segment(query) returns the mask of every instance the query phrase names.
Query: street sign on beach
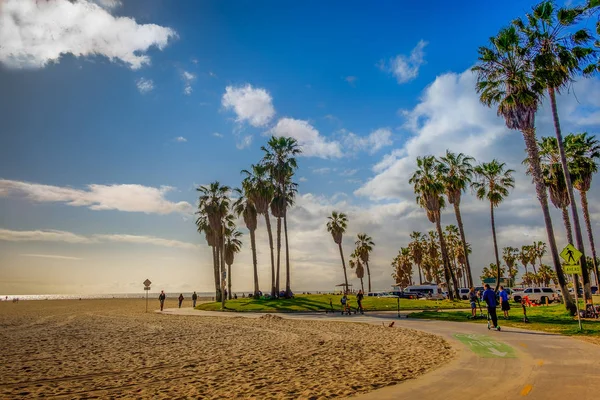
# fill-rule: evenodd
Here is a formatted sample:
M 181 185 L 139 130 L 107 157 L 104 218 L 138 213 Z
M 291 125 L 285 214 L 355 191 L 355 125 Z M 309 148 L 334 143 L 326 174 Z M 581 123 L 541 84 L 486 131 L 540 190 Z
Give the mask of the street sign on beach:
M 148 279 L 146 279 L 143 283 L 145 287 L 149 287 L 150 286 L 152 282 Z
M 582 254 L 580 251 L 571 244 L 569 244 L 561 251 L 560 255 L 563 259 L 567 265 L 579 265 L 579 259 L 581 258 Z
M 145 287 L 144 288 L 144 289 L 146 293 L 146 313 L 148 310 L 148 293 L 151 288 L 150 286 L 152 282 L 148 279 L 146 279 L 143 283 Z

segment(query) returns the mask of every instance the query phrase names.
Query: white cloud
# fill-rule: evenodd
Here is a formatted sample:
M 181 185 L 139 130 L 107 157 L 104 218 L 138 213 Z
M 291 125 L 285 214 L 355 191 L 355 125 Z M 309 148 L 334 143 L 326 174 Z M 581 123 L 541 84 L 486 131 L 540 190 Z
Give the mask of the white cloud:
M 304 182 L 308 181 L 308 179 L 304 177 L 300 177 L 298 180 L 300 181 L 298 182 Z
M 355 175 L 358 171 L 358 169 L 346 169 L 340 173 L 340 176 L 351 176 Z
M 224 136 L 224 135 L 218 132 L 214 132 L 212 135 L 219 138 L 223 138 Z
M 327 167 L 323 167 L 325 168 L 320 168 L 314 169 L 311 171 L 315 174 L 326 174 L 330 173 L 332 169 Z
M 399 84 L 405 83 L 415 79 L 418 75 L 421 65 L 425 63 L 424 58 L 424 47 L 428 44 L 421 39 L 411 52 L 409 56 L 403 55 L 398 55 L 390 60 L 389 63 L 381 62 L 379 67 L 393 74 L 396 78 Z
M 210 77 L 215 78 L 217 78 L 217 76 L 214 72 L 210 71 L 208 72 L 210 73 L 208 73 Z
M 182 143 L 187 142 L 187 139 L 184 137 L 180 136 L 175 139 L 178 142 Z
M 153 80 L 149 79 L 145 79 L 144 77 L 140 78 L 136 81 L 136 85 L 140 93 L 145 94 L 153 90 L 154 89 L 154 85 Z
M 236 120 L 239 123 L 247 122 L 254 127 L 264 127 L 269 123 L 275 114 L 275 110 L 272 103 L 272 97 L 264 88 L 255 88 L 248 84 L 247 85 L 238 87 L 231 86 L 227 86 L 224 94 L 222 98 L 222 104 L 225 109 L 229 110 L 233 110 L 237 117 Z
M 101 7 L 110 10 L 117 8 L 122 6 L 122 2 L 119 0 L 93 0 L 91 1 L 97 4 Z
M 163 214 L 167 214 L 176 212 L 188 215 L 194 211 L 192 205 L 184 201 L 175 203 L 165 199 L 165 195 L 174 188 L 167 186 L 162 186 L 158 188 L 139 185 L 135 184 L 107 185 L 89 184 L 86 190 L 9 180 L 0 179 L 0 197 L 17 196 L 22 196 L 28 200 L 36 202 L 51 202 L 64 203 L 71 206 L 85 206 L 92 210 L 111 210 Z
M 149 48 L 154 46 L 162 50 L 177 33 L 172 29 L 153 24 L 138 24 L 134 19 L 127 17 L 114 17 L 106 10 L 96 4 L 83 0 L 73 2 L 66 0 L 43 1 L 27 0 L 5 0 L 0 10 L 0 61 L 11 68 L 42 68 L 50 62 L 58 62 L 63 54 L 71 54 L 77 57 L 100 55 L 106 57 L 112 61 L 120 60 L 132 69 L 138 69 L 150 63 L 150 57 L 145 54 Z M 98 1 L 106 7 L 117 5 L 118 1 Z
M 197 65 L 199 62 L 199 60 L 195 58 L 193 58 L 191 59 L 192 63 Z
M 393 134 L 389 128 L 380 128 L 370 133 L 368 136 L 364 137 L 359 136 L 351 132 L 345 133 L 343 140 L 344 145 L 350 152 L 367 151 L 370 155 L 374 154 L 381 149 L 392 144 L 391 135 Z
M 266 133 L 276 136 L 286 136 L 295 138 L 302 149 L 302 155 L 309 157 L 332 158 L 338 158 L 342 157 L 342 152 L 340 144 L 335 141 L 329 141 L 325 138 L 307 121 L 288 118 L 281 118 L 273 128 Z
M 350 86 L 354 87 L 357 80 L 357 77 L 355 76 L 347 76 L 343 78 Z
M 36 254 L 21 254 L 19 255 L 25 257 L 46 258 L 52 259 L 69 260 L 81 260 L 82 258 L 75 257 L 69 256 L 56 255 Z
M 191 85 L 194 80 L 196 79 L 196 75 L 185 70 L 181 72 L 181 79 L 183 80 L 184 84 L 184 94 L 189 95 L 192 93 L 193 89 Z
M 178 248 L 185 249 L 196 249 L 198 246 L 192 243 L 150 236 L 146 236 L 123 234 L 97 234 L 89 236 L 78 235 L 70 232 L 53 230 L 18 231 L 14 230 L 0 229 L 0 240 L 18 242 L 29 242 L 34 241 L 51 242 L 82 243 L 86 244 L 95 243 L 116 242 L 138 244 L 148 244 L 157 246 Z
M 253 136 L 251 135 L 246 135 L 237 141 L 236 146 L 240 150 L 248 147 L 251 145 L 253 138 Z

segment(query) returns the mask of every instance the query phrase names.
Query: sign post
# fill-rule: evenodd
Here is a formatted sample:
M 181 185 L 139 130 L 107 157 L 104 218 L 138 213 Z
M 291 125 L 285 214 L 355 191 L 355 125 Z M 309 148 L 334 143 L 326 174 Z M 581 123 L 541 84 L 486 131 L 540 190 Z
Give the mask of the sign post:
M 143 282 L 144 286 L 144 289 L 146 293 L 146 313 L 148 310 L 148 293 L 151 288 L 150 285 L 151 285 L 151 281 L 148 279 L 147 279 Z
M 574 281 L 576 282 L 578 278 L 578 274 L 581 274 L 581 266 L 579 262 L 580 258 L 582 257 L 582 253 L 576 248 L 571 244 L 569 244 L 561 251 L 560 256 L 565 262 L 563 269 L 566 274 L 574 274 Z M 574 290 L 579 329 L 581 332 L 582 328 L 578 299 L 578 293 L 577 286 L 579 285 L 574 285 Z

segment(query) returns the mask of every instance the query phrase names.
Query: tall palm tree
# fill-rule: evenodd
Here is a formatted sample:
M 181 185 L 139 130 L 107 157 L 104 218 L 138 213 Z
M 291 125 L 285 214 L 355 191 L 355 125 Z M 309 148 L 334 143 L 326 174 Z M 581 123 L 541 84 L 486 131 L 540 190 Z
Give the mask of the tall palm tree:
M 542 241 L 538 241 L 533 243 L 532 247 L 534 256 L 534 259 L 538 259 L 539 260 L 539 264 L 541 267 L 542 263 L 542 259 L 543 257 L 547 252 L 547 248 L 546 244 Z M 534 273 L 538 273 L 537 272 L 534 266 Z
M 541 285 L 546 286 L 548 286 L 553 277 L 553 273 L 552 269 L 548 266 L 543 264 L 539 267 L 537 274 L 538 281 Z
M 538 199 L 540 203 L 547 232 L 549 249 L 561 288 L 566 308 L 575 315 L 577 308 L 569 293 L 565 277 L 560 262 L 547 200 L 547 196 L 540 165 L 535 128 L 535 114 L 538 108 L 540 97 L 545 87 L 535 78 L 533 68 L 533 61 L 515 27 L 511 26 L 501 29 L 497 36 L 490 38 L 490 47 L 483 46 L 479 48 L 479 63 L 471 69 L 477 73 L 477 80 L 476 89 L 480 96 L 480 101 L 489 107 L 497 105 L 498 115 L 504 117 L 507 128 L 522 131 L 530 162 Z
M 556 93 L 570 84 L 576 74 L 581 71 L 581 65 L 593 51 L 590 47 L 584 47 L 593 40 L 586 28 L 572 32 L 568 29 L 578 23 L 585 11 L 585 7 L 578 7 L 557 9 L 552 0 L 544 0 L 533 8 L 532 12 L 526 15 L 526 23 L 521 19 L 516 19 L 513 23 L 524 36 L 527 42 L 527 50 L 531 53 L 533 68 L 533 77 L 548 93 L 550 101 L 560 159 L 570 202 L 573 225 L 577 246 L 583 254 L 581 261 L 584 286 L 584 300 L 591 299 L 591 291 L 588 271 L 587 272 L 583 239 L 575 200 L 564 147 L 556 101 Z
M 496 291 L 499 289 L 501 277 L 501 266 L 499 258 L 495 224 L 494 209 L 509 195 L 509 189 L 514 188 L 514 179 L 511 174 L 515 171 L 511 169 L 505 169 L 505 163 L 501 163 L 495 159 L 488 163 L 483 163 L 475 167 L 476 180 L 470 184 L 476 192 L 477 198 L 481 200 L 487 199 L 490 203 L 490 210 L 492 230 L 494 246 L 494 251 L 497 269 L 497 274 Z
M 289 137 L 278 137 L 272 136 L 266 146 L 260 147 L 264 152 L 263 162 L 268 168 L 275 185 L 275 192 L 279 194 L 279 198 L 286 198 L 290 190 L 290 186 L 292 183 L 292 178 L 297 168 L 296 156 L 302 152 L 296 139 Z M 281 235 L 281 217 L 287 226 L 287 210 L 289 205 L 286 199 L 278 203 L 281 207 L 278 219 L 277 248 L 277 265 L 276 292 L 279 293 L 280 261 Z M 289 246 L 287 240 L 287 227 L 284 227 L 286 240 L 286 271 L 288 278 L 290 273 L 289 252 Z M 291 292 L 289 278 L 286 280 L 286 296 L 289 296 Z
M 247 194 L 249 198 L 255 206 L 256 210 L 259 215 L 264 215 L 268 236 L 270 249 L 271 263 L 271 296 L 277 296 L 275 284 L 275 268 L 274 253 L 273 238 L 270 220 L 269 208 L 274 196 L 274 188 L 272 183 L 266 166 L 258 164 L 252 164 L 250 170 L 242 170 L 242 174 L 245 175 L 244 181 L 245 181 L 249 190 Z
M 515 278 L 518 272 L 518 269 L 515 263 L 519 255 L 519 249 L 512 247 L 508 246 L 503 248 L 503 259 L 508 269 L 509 278 L 511 282 L 511 286 L 514 285 Z
M 364 269 L 359 249 L 357 248 L 351 255 L 349 261 L 349 265 L 351 269 L 355 270 L 356 276 L 360 279 L 361 285 L 361 289 L 364 294 L 364 284 L 363 280 L 364 276 Z
M 529 262 L 530 256 L 530 246 L 528 245 L 523 245 L 518 255 L 519 260 L 523 266 L 525 271 L 525 274 L 527 274 L 527 266 Z
M 473 283 L 472 274 L 468 254 L 466 250 L 466 240 L 460 207 L 461 196 L 470 183 L 473 175 L 473 168 L 472 163 L 476 160 L 462 153 L 457 154 L 447 150 L 446 155 L 440 158 L 442 170 L 442 177 L 444 184 L 447 198 L 449 203 L 453 205 L 463 247 L 463 253 L 465 256 L 468 287 L 472 287 Z
M 445 239 L 447 244 L 448 250 L 448 255 L 450 263 L 451 269 L 451 277 L 454 282 L 460 282 L 458 267 L 457 263 L 458 249 L 462 247 L 462 242 L 460 242 L 459 231 L 458 226 L 451 224 L 444 227 L 445 235 Z M 461 285 L 457 285 L 457 287 Z
M 215 289 L 215 299 L 217 302 L 221 301 L 220 295 L 221 291 L 220 284 L 220 278 L 217 247 L 218 243 L 216 235 L 212 230 L 208 223 L 208 219 L 206 214 L 206 210 L 199 206 L 199 210 L 195 213 L 199 215 L 196 220 L 197 230 L 200 234 L 204 233 L 206 241 L 209 247 L 211 247 L 212 252 Z
M 373 250 L 375 244 L 370 236 L 365 233 L 361 233 L 357 235 L 357 240 L 355 244 L 359 253 L 360 257 L 362 261 L 366 267 L 368 279 L 368 289 L 370 293 L 372 290 L 369 264 L 370 254 Z
M 441 210 L 444 206 L 444 199 L 442 196 L 445 189 L 440 177 L 439 165 L 436 161 L 434 156 L 426 156 L 424 157 L 417 157 L 417 169 L 409 179 L 409 183 L 413 184 L 417 202 L 420 206 L 426 210 L 429 221 L 435 224 L 438 236 L 444 269 L 444 275 L 449 294 L 450 299 L 453 300 L 455 295 L 459 298 L 457 282 L 454 282 L 454 293 L 452 289 L 450 265 L 445 241 L 441 226 Z
M 225 305 L 225 296 L 222 295 L 225 288 L 225 280 L 222 276 L 226 274 L 226 268 L 224 254 L 224 244 L 225 242 L 224 233 L 228 220 L 230 203 L 229 194 L 231 190 L 228 186 L 222 185 L 217 181 L 207 185 L 201 186 L 196 190 L 200 192 L 199 203 L 199 210 L 201 210 L 201 214 L 206 216 L 207 222 L 211 230 L 216 237 L 216 241 L 220 260 L 220 272 L 221 274 L 220 287 L 222 309 Z
M 348 291 L 349 289 L 345 262 L 343 254 L 342 243 L 343 234 L 344 234 L 347 228 L 347 224 L 348 222 L 346 214 L 337 211 L 333 211 L 331 216 L 328 217 L 328 221 L 326 226 L 328 232 L 332 235 L 334 242 L 338 245 L 344 274 L 345 284 L 345 290 Z
M 233 210 L 238 217 L 242 215 L 245 225 L 249 231 L 253 266 L 254 290 L 254 297 L 258 297 L 259 291 L 259 283 L 257 261 L 256 238 L 255 236 L 258 223 L 258 214 L 255 205 L 249 198 L 249 194 L 252 190 L 251 182 L 245 179 L 242 183 L 242 189 L 235 188 L 235 191 L 238 197 L 233 206 Z
M 591 187 L 592 177 L 598 170 L 598 161 L 600 158 L 600 143 L 596 138 L 585 133 L 574 135 L 568 135 L 566 138 L 566 147 L 571 159 L 569 168 L 574 176 L 574 186 L 580 193 L 582 207 L 590 245 L 592 253 L 592 260 L 594 263 L 594 270 L 596 277 L 596 284 L 599 285 L 598 280 L 598 268 L 596 252 L 588 205 L 587 194 Z
M 231 266 L 234 262 L 235 254 L 239 253 L 243 244 L 239 238 L 242 236 L 242 233 L 236 230 L 235 227 L 225 228 L 225 241 L 224 248 L 225 262 L 227 265 L 228 270 L 227 274 L 228 282 L 228 299 L 231 300 L 232 298 L 231 282 L 232 280 L 231 270 Z
M 410 235 L 411 241 L 408 246 L 411 256 L 412 260 L 417 266 L 418 271 L 419 275 L 419 284 L 421 285 L 423 284 L 422 273 L 422 266 L 425 248 L 424 240 L 423 236 L 421 232 L 413 231 Z

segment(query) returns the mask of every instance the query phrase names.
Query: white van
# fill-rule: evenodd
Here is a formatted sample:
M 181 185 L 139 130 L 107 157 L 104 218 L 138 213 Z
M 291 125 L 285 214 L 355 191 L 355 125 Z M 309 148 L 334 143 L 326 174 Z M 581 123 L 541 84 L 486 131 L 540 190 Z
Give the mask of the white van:
M 416 285 L 407 287 L 404 291 L 408 293 L 420 293 L 424 295 L 423 299 L 424 298 L 433 299 L 443 299 L 445 298 L 441 288 L 436 285 Z

